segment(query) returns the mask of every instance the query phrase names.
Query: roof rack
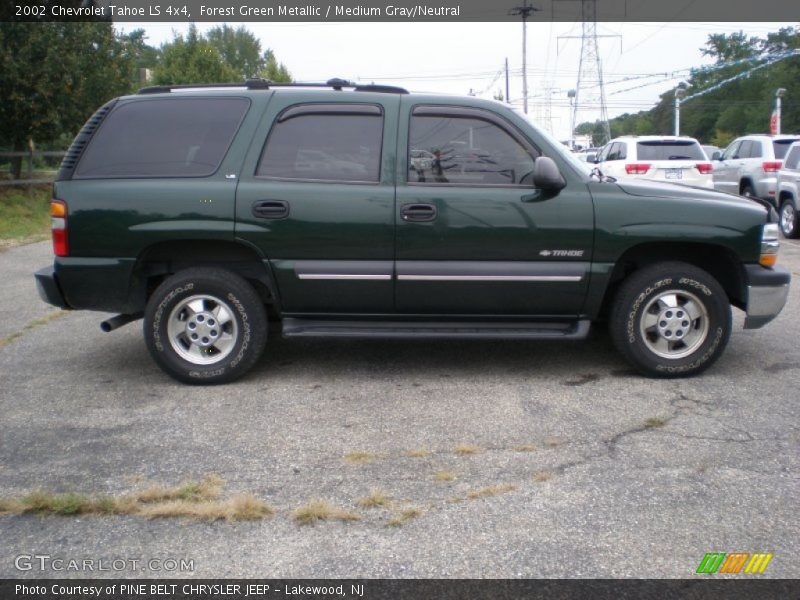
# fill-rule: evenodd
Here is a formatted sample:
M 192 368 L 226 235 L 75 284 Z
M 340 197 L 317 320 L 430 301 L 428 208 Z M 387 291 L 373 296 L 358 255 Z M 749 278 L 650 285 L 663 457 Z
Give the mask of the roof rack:
M 266 90 L 274 88 L 294 87 L 331 88 L 340 92 L 343 88 L 351 88 L 355 91 L 368 92 L 405 94 L 409 93 L 406 89 L 394 86 L 369 84 L 357 84 L 344 79 L 336 78 L 331 79 L 324 83 L 305 83 L 299 82 L 281 83 L 259 78 L 253 78 L 240 83 L 185 84 L 152 86 L 141 88 L 137 94 L 146 94 L 167 93 L 177 90 L 184 90 L 210 88 L 245 88 L 249 90 Z

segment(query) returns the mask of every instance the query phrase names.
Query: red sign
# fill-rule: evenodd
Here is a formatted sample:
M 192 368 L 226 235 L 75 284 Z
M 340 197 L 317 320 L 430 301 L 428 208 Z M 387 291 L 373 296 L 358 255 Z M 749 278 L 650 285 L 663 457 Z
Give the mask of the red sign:
M 770 124 L 769 128 L 771 134 L 778 134 L 778 115 L 775 109 L 772 113 L 770 120 Z

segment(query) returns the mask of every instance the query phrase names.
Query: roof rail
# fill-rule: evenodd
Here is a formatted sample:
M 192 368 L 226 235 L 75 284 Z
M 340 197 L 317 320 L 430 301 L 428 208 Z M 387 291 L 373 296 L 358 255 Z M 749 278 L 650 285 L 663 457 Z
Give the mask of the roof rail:
M 167 93 L 177 90 L 184 90 L 210 88 L 240 88 L 244 87 L 249 90 L 266 90 L 274 88 L 293 87 L 331 88 L 340 92 L 344 88 L 351 88 L 355 91 L 385 93 L 408 94 L 406 89 L 394 86 L 369 84 L 357 84 L 344 79 L 333 78 L 324 83 L 313 82 L 309 83 L 297 82 L 281 83 L 259 78 L 252 78 L 240 83 L 185 84 L 152 86 L 141 88 L 137 94 L 146 94 Z

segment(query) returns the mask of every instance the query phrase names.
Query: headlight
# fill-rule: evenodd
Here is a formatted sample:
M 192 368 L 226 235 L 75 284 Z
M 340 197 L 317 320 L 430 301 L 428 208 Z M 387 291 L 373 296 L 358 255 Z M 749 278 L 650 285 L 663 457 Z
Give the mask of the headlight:
M 759 263 L 763 266 L 768 267 L 772 267 L 776 264 L 780 245 L 779 238 L 779 226 L 775 223 L 764 224 L 762 229 L 761 248 Z

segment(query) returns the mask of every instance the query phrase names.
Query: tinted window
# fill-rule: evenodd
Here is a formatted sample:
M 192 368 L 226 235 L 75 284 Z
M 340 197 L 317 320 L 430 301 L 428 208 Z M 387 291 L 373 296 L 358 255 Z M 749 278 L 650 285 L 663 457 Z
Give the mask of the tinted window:
M 741 142 L 740 146 L 734 157 L 735 158 L 742 159 L 750 157 L 752 142 L 747 140 Z
M 724 152 L 721 160 L 726 160 L 731 159 L 735 156 L 738 151 L 741 142 L 733 142 Z
M 785 162 L 785 168 L 790 169 L 797 170 L 800 165 L 800 146 L 794 146 L 789 152 Z
M 613 143 L 609 152 L 607 160 L 611 161 L 616 160 L 624 160 L 626 157 L 626 144 L 622 142 Z
M 751 158 L 759 158 L 763 156 L 763 151 L 761 142 L 757 140 L 752 140 L 750 146 L 748 157 Z
M 689 141 L 649 141 L 637 142 L 637 160 L 706 160 L 705 156 L 700 146 L 697 142 Z
M 597 158 L 598 162 L 601 162 L 606 161 L 610 151 L 611 145 L 606 145 L 601 149 L 599 154 Z
M 789 147 L 797 139 L 787 139 L 785 140 L 779 140 L 773 141 L 775 159 L 783 159 L 786 155 L 787 151 Z
M 76 170 L 76 177 L 157 177 L 206 176 L 215 173 L 224 157 L 249 106 L 249 100 L 242 98 L 186 98 L 140 100 L 118 106 L 106 119 L 91 141 Z
M 289 117 L 274 124 L 267 140 L 256 174 L 260 176 L 305 180 L 379 182 L 383 125 L 383 114 L 373 106 L 371 114 L 354 114 L 352 106 L 342 106 L 342 112 L 337 114 L 334 109 L 326 109 L 326 114 L 313 113 L 312 105 L 308 105 L 307 110 L 299 114 L 293 108 L 286 112 Z
M 479 118 L 436 116 L 420 116 L 412 116 L 409 140 L 408 181 L 434 183 L 518 185 L 523 177 L 532 173 L 534 160 L 530 152 L 506 131 L 494 123 Z

